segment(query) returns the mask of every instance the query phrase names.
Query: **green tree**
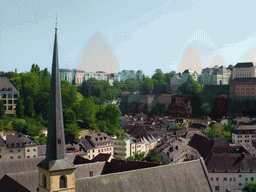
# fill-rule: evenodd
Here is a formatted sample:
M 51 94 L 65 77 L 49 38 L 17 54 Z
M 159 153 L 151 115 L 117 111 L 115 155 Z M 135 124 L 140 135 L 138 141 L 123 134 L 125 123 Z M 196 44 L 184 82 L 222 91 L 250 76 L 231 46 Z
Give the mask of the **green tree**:
M 26 116 L 30 117 L 34 117 L 35 116 L 34 103 L 32 96 L 27 96 L 24 103 L 25 109 L 24 111 Z
M 161 69 L 156 69 L 154 75 L 153 73 L 152 79 L 155 80 L 154 84 L 163 84 L 165 81 L 165 77 Z
M 40 67 L 36 64 L 32 64 L 30 71 L 31 72 L 39 73 L 40 69 Z
M 34 119 L 28 119 L 25 124 L 25 130 L 26 134 L 30 135 L 31 136 L 36 136 L 40 135 L 41 131 L 43 128 L 42 124 Z
M 151 150 L 149 154 L 147 155 L 146 160 L 152 162 L 163 162 L 163 158 L 159 155 L 157 154 L 156 150 L 152 149 L 154 150 Z
M 91 86 L 88 81 L 83 81 L 80 87 L 79 86 L 79 91 L 84 97 L 88 97 L 91 96 L 92 93 Z
M 14 130 L 21 133 L 26 133 L 25 126 L 25 122 L 24 122 L 21 120 L 17 119 L 16 121 L 16 119 L 12 121 L 12 125 Z
M 45 135 L 41 134 L 40 135 L 37 140 L 41 145 L 46 144 L 47 138 Z
M 71 124 L 66 124 L 65 128 L 64 129 L 65 133 L 68 133 L 76 136 L 77 137 L 78 136 L 78 132 L 79 126 L 78 127 L 77 123 L 73 123 Z
M 143 160 L 145 156 L 145 152 L 140 152 L 142 153 L 135 152 L 133 156 L 128 157 L 127 160 Z
M 153 115 L 162 115 L 166 113 L 167 109 L 167 107 L 165 103 L 157 102 L 156 103 L 152 103 L 154 104 L 152 105 L 150 113 Z
M 76 121 L 76 116 L 72 109 L 68 108 L 64 109 L 63 110 L 63 115 L 64 127 L 66 127 L 66 125 L 70 124 L 74 124 Z
M 145 77 L 141 84 L 147 86 L 150 92 L 151 93 L 153 89 L 154 85 L 154 83 L 152 79 L 148 77 Z
M 173 76 L 174 76 L 175 72 L 176 71 L 172 71 L 168 73 L 165 73 L 164 76 L 164 80 L 166 84 L 170 84 L 170 81 Z
M 139 89 L 140 94 L 143 95 L 150 94 L 150 90 L 149 87 L 144 84 L 142 85 L 141 86 Z
M 0 119 L 2 119 L 3 118 L 5 113 L 4 104 L 3 100 L 0 99 Z
M 203 114 L 203 118 L 204 118 L 211 113 L 211 108 L 209 107 L 209 103 L 203 103 L 201 107 L 201 110 Z
M 90 98 L 84 98 L 80 103 L 79 113 L 79 117 L 84 121 L 84 125 L 87 127 L 92 128 L 92 125 L 96 120 L 95 116 L 97 111 L 97 107 L 94 103 Z
M 256 182 L 248 182 L 250 183 L 246 183 L 244 189 L 243 187 L 243 191 L 250 192 L 256 192 Z
M 111 129 L 113 130 L 119 128 L 119 124 L 120 120 L 121 112 L 117 105 L 113 104 L 107 104 L 105 110 L 105 117 L 107 126 L 111 131 Z

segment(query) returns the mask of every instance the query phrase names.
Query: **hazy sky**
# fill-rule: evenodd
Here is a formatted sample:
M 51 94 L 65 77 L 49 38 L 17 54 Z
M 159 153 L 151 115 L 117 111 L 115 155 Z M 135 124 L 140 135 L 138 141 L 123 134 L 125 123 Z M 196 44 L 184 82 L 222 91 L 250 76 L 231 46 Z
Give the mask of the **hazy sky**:
M 82 55 L 86 58 L 86 47 L 92 37 L 99 33 L 104 40 L 119 66 L 118 71 L 125 70 L 143 70 L 146 75 L 152 75 L 156 69 L 160 68 L 163 72 L 176 71 L 182 71 L 186 68 L 199 70 L 203 67 L 212 66 L 216 64 L 221 65 L 235 64 L 241 61 L 256 61 L 256 39 L 255 35 L 256 29 L 256 3 L 252 0 L 245 1 L 237 0 L 160 0 L 154 1 L 136 0 L 45 0 L 13 0 L 9 1 L 1 1 L 0 12 L 0 71 L 14 71 L 16 67 L 19 72 L 29 71 L 33 63 L 38 64 L 42 70 L 47 67 L 51 71 L 56 12 L 58 19 L 58 34 L 59 62 L 60 68 L 76 68 Z M 88 64 L 84 63 L 85 69 Z

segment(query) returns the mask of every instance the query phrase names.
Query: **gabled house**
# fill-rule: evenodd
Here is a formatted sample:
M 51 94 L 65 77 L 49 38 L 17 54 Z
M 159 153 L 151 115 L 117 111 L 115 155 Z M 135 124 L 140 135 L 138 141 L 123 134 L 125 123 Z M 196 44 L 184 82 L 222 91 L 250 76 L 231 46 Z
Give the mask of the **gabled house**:
M 19 92 L 10 81 L 7 77 L 0 77 L 0 99 L 2 99 L 4 103 L 5 109 L 5 114 L 15 114 L 16 112 L 16 107 L 17 101 L 19 94 Z

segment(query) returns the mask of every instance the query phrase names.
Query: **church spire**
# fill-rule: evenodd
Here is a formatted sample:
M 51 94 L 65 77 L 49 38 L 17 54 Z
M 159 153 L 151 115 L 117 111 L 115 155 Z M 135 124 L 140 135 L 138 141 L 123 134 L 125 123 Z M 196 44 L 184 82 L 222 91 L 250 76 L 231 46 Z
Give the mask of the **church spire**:
M 62 106 L 61 97 L 60 80 L 59 71 L 58 54 L 57 33 L 57 28 L 55 28 L 55 36 L 53 53 L 52 68 L 52 75 L 51 79 L 50 96 L 49 108 L 48 127 L 47 149 L 46 155 L 46 159 L 50 160 L 54 160 L 63 159 L 66 157 L 65 143 L 64 134 L 63 121 Z
M 37 165 L 40 167 L 48 170 L 65 169 L 73 169 L 74 165 L 67 161 L 66 156 L 65 139 L 63 121 L 62 105 L 61 92 L 60 83 L 59 68 L 58 55 L 57 32 L 57 28 L 55 28 L 55 34 L 53 54 L 52 65 L 51 83 L 50 88 L 49 110 L 48 115 L 48 122 L 46 158 L 42 162 Z

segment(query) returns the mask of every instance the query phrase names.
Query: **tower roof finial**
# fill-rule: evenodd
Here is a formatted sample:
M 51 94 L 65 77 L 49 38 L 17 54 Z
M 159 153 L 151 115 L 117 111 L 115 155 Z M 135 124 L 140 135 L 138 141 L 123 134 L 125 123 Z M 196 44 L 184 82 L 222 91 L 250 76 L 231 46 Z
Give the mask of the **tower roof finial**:
M 57 12 L 56 14 L 56 30 L 57 28 Z

